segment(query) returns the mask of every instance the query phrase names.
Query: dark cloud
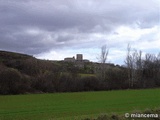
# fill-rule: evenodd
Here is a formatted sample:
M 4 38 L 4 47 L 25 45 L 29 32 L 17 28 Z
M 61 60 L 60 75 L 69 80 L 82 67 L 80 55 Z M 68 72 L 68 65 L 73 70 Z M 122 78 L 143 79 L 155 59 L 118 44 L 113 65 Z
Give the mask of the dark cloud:
M 63 47 L 74 46 L 78 44 L 84 46 L 83 44 L 89 45 L 89 42 L 93 47 L 93 41 L 95 41 L 95 47 L 98 41 L 99 42 L 97 38 L 93 38 L 92 34 L 99 34 L 97 33 L 105 34 L 109 34 L 113 32 L 118 26 L 124 25 L 132 27 L 136 24 L 141 28 L 147 28 L 152 27 L 159 24 L 159 12 L 160 14 L 159 7 L 160 3 L 159 0 L 134 0 L 104 0 L 100 1 L 94 0 L 48 0 L 43 1 L 37 0 L 0 0 L 0 49 L 17 51 L 32 54 L 36 54 L 53 49 L 58 49 Z

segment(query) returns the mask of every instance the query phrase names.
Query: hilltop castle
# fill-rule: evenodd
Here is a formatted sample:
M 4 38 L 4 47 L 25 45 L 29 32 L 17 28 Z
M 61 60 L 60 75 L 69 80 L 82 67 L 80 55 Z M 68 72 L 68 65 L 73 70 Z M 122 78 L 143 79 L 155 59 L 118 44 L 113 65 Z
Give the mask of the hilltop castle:
M 64 58 L 64 61 L 69 62 L 89 62 L 89 60 L 85 59 L 83 59 L 83 54 L 77 54 L 76 56 L 76 60 L 74 56 L 72 57 L 70 57 Z

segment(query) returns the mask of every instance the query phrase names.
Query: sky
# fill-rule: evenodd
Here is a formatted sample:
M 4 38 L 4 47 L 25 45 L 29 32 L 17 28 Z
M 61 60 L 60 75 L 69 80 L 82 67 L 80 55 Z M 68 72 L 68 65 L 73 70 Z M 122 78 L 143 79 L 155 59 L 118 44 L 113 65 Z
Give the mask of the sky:
M 77 55 L 75 54 L 83 54 L 83 58 L 91 61 L 98 62 L 101 51 L 101 46 L 106 45 L 109 51 L 107 62 L 117 64 L 123 64 L 126 56 L 127 45 L 130 44 L 134 49 L 141 50 L 144 54 L 147 53 L 158 54 L 160 51 L 160 0 L 0 0 L 0 50 L 3 50 L 16 52 L 23 53 L 35 56 L 36 58 L 50 60 L 62 60 L 66 57 L 72 57 Z

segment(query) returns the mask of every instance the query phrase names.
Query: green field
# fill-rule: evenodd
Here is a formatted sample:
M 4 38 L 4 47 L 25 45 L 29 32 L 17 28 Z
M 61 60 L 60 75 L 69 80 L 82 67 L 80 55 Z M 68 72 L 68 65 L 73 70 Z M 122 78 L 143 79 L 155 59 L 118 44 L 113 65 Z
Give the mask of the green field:
M 93 77 L 91 76 L 95 77 L 97 75 L 93 74 L 78 74 L 82 77 Z
M 63 93 L 43 94 L 38 94 L 18 95 L 14 95 L 0 96 L 0 120 L 4 120 L 2 119 L 8 120 L 12 119 L 17 120 L 25 120 L 23 119 L 32 120 L 48 120 L 61 119 L 65 120 L 85 118 L 85 117 L 90 116 L 94 117 L 102 113 L 113 113 L 122 114 L 122 115 L 126 112 L 130 112 L 134 110 L 143 110 L 147 108 L 151 108 L 160 107 L 160 89 L 147 89 L 145 90 L 128 90 L 112 91 L 90 92 L 67 93 Z

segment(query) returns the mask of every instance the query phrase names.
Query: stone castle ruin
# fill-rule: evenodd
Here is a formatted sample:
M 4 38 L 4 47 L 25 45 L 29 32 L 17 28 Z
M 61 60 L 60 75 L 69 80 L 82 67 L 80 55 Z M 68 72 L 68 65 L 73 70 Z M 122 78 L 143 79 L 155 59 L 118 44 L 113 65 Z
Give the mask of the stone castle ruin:
M 74 55 L 73 57 L 70 57 L 64 58 L 64 61 L 69 62 L 89 62 L 89 60 L 85 59 L 83 59 L 83 54 L 77 54 L 75 59 Z

